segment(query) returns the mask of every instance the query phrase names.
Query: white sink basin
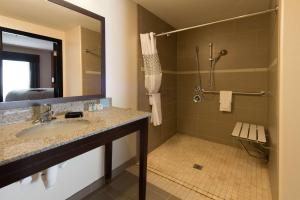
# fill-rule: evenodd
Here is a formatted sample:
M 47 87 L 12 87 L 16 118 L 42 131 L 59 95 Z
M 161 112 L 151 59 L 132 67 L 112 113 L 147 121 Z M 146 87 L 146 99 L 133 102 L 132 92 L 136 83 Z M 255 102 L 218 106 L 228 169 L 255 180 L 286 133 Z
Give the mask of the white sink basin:
M 77 130 L 79 130 L 87 127 L 90 123 L 88 120 L 66 120 L 62 121 L 52 121 L 47 123 L 41 124 L 39 124 L 33 127 L 25 129 L 16 134 L 16 137 L 25 138 L 33 137 L 50 136 L 62 134 L 69 134 L 73 133 Z

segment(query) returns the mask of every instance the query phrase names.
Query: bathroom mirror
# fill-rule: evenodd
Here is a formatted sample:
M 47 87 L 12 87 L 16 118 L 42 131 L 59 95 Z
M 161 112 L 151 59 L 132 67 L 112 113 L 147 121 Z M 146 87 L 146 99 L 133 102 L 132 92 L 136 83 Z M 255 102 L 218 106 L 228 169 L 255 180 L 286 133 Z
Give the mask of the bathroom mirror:
M 0 109 L 24 106 L 29 106 L 34 104 L 62 102 L 105 97 L 105 19 L 98 15 L 62 0 L 1 0 L 0 13 L 0 105 Z

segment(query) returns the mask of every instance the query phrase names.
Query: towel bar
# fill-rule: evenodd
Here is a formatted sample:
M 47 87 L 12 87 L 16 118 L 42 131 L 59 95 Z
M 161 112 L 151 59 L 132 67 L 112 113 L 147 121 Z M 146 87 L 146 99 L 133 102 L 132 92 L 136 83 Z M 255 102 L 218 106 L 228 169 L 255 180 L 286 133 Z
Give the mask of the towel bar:
M 243 92 L 233 91 L 232 94 L 243 95 L 258 96 L 263 96 L 267 93 L 265 91 L 255 92 Z M 203 89 L 202 90 L 203 93 L 218 94 L 221 92 L 219 91 L 211 91 Z

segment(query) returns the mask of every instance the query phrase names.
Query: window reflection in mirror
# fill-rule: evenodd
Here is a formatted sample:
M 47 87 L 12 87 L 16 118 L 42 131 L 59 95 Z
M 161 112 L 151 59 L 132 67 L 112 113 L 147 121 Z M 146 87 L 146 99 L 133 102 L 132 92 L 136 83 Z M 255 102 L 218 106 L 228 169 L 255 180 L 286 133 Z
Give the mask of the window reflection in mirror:
M 101 95 L 101 82 L 103 75 L 101 72 L 102 62 L 102 52 L 101 21 L 66 8 L 45 0 L 2 0 L 0 8 L 0 30 L 1 34 L 0 41 L 0 72 L 0 102 L 42 99 L 57 97 L 82 96 L 85 95 Z M 33 8 L 36 12 L 31 12 Z
M 4 101 L 10 101 L 11 96 L 14 91 L 18 91 L 27 90 L 31 88 L 30 81 L 31 77 L 30 72 L 30 62 L 24 61 L 4 60 L 2 60 L 3 72 L 2 70 L 3 76 L 3 97 Z
M 61 77 L 56 77 L 55 71 L 59 66 L 54 57 L 59 53 L 55 49 L 58 44 L 53 41 L 43 40 L 32 37 L 22 35 L 21 33 L 13 30 L 9 32 L 2 31 L 2 50 L 0 60 L 1 60 L 2 76 L 0 76 L 0 81 L 2 84 L 2 101 L 6 102 L 9 101 L 16 101 L 38 99 L 44 99 L 58 97 L 62 97 L 62 89 L 60 85 L 55 85 L 55 81 Z

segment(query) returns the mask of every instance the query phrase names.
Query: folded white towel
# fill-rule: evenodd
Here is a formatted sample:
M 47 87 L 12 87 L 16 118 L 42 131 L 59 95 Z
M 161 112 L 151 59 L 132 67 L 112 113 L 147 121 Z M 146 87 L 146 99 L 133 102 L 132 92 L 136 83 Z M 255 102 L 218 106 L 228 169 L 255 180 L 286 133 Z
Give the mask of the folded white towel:
M 160 93 L 153 93 L 155 94 L 150 94 L 149 98 L 149 102 L 151 106 L 152 104 L 152 110 L 151 121 L 155 127 L 162 124 L 162 120 L 161 103 L 161 97 Z
M 220 111 L 229 112 L 231 112 L 232 96 L 232 91 L 220 91 Z
M 57 165 L 53 166 L 49 168 L 42 173 L 42 178 L 45 188 L 48 189 L 52 188 L 55 184 L 57 180 L 58 173 L 58 169 L 59 167 L 60 166 Z
M 32 181 L 32 176 L 28 176 L 30 177 L 27 177 L 21 180 L 20 183 L 23 185 L 27 185 L 31 183 Z

